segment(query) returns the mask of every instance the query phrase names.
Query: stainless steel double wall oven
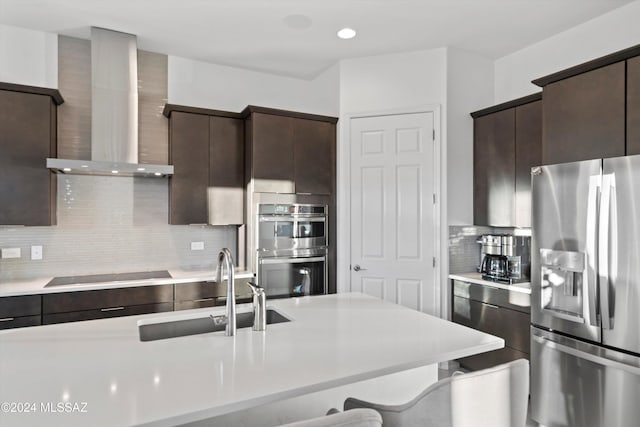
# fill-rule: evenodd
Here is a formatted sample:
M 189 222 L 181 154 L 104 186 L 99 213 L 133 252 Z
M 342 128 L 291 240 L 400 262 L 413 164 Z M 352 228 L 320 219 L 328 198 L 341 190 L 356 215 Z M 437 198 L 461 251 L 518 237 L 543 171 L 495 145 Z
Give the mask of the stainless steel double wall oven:
M 328 236 L 327 205 L 310 204 L 259 204 L 257 209 L 256 242 L 255 246 L 256 250 L 257 282 L 265 288 L 268 297 L 284 297 L 327 294 L 327 270 Z

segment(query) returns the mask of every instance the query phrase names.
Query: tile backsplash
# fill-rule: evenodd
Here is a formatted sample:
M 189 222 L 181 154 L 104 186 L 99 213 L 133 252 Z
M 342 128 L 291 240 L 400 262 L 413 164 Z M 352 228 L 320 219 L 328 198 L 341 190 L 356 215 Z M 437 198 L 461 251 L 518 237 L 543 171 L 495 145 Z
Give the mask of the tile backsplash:
M 449 274 L 476 272 L 480 262 L 480 245 L 476 242 L 481 235 L 492 233 L 492 227 L 468 225 L 469 226 L 449 226 Z
M 21 258 L 11 259 L 0 259 L 0 282 L 40 277 L 153 270 L 174 268 L 193 269 L 215 268 L 215 259 L 220 248 L 229 247 L 236 254 L 237 240 L 236 226 L 178 226 L 168 225 L 168 179 L 58 175 L 57 213 L 58 224 L 50 227 L 0 227 L 0 248 L 21 248 Z M 31 261 L 31 245 L 43 245 L 43 259 Z M 191 251 L 191 241 L 204 242 L 205 250 Z

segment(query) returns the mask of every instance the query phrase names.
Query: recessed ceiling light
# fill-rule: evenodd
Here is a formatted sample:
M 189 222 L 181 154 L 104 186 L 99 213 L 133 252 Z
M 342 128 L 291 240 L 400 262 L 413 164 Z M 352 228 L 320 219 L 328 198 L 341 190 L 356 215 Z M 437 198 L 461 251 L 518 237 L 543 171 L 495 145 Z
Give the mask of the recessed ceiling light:
M 111 173 L 114 174 L 118 174 L 119 171 L 117 170 L 112 170 Z
M 154 175 L 156 176 L 160 176 L 163 175 L 159 172 L 155 172 Z
M 144 167 L 140 167 L 136 169 L 139 171 L 145 171 L 145 168 Z
M 71 170 L 71 168 L 63 168 L 63 171 L 66 172 L 70 172 Z
M 339 30 L 337 34 L 339 38 L 344 39 L 350 39 L 356 36 L 356 31 L 350 28 L 344 28 L 340 30 Z

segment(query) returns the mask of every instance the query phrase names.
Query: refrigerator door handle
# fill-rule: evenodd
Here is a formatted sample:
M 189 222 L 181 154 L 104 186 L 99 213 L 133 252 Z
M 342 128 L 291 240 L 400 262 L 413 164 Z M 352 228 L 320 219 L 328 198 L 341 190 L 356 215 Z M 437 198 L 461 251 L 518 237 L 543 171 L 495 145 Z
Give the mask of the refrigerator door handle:
M 594 326 L 598 326 L 597 311 L 597 279 L 596 274 L 597 268 L 596 264 L 597 258 L 597 210 L 598 192 L 601 186 L 601 175 L 595 175 L 590 178 L 587 203 L 587 219 L 586 242 L 586 258 L 584 276 L 586 278 L 587 288 L 583 295 L 584 315 L 588 320 L 589 325 Z
M 592 362 L 596 364 L 608 367 L 625 371 L 636 376 L 640 376 L 640 368 L 636 366 L 631 365 L 607 358 L 603 357 L 568 346 L 559 343 L 538 335 L 533 335 L 532 339 L 547 347 L 573 356 L 578 358 Z
M 598 260 L 600 291 L 600 296 L 601 321 L 603 329 L 611 329 L 611 325 L 609 308 L 609 287 L 610 283 L 609 272 L 609 236 L 610 208 L 612 181 L 612 174 L 604 174 L 602 180 L 602 192 L 600 208 L 599 229 L 598 237 L 599 243 Z

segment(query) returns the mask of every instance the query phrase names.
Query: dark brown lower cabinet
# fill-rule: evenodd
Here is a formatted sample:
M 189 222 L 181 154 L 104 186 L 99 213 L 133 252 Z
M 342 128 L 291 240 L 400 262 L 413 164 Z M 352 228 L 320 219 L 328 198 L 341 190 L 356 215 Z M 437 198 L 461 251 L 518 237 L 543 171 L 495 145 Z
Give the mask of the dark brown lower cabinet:
M 52 313 L 43 315 L 43 325 L 51 324 L 73 322 L 79 321 L 101 319 L 117 317 L 173 311 L 173 303 L 167 301 L 166 303 L 148 304 L 114 307 L 91 310 L 76 311 L 63 313 Z
M 171 311 L 173 310 L 174 294 L 173 285 L 150 286 L 71 292 L 42 295 L 43 324 L 59 323 L 106 318 Z
M 226 302 L 226 291 L 227 293 L 226 282 L 220 284 L 213 282 L 195 282 L 191 283 L 175 284 L 175 305 L 174 307 L 176 311 L 182 310 L 202 308 L 224 305 Z M 247 283 L 253 279 L 250 278 L 236 278 L 235 283 L 236 303 L 244 303 L 252 300 L 252 295 Z
M 188 283 L 108 289 L 10 297 L 0 297 L 0 329 L 3 329 L 100 319 L 155 313 L 220 306 L 226 304 L 226 282 L 220 284 L 213 282 L 193 282 Z M 247 283 L 253 278 L 236 278 L 236 303 L 251 303 L 252 295 Z
M 175 284 L 175 305 L 174 307 L 176 311 L 181 310 L 194 309 L 199 308 L 212 307 L 216 305 L 216 301 L 220 295 L 219 289 L 215 283 L 203 282 L 195 282 L 191 283 Z
M 529 295 L 491 287 L 454 280 L 453 286 L 453 301 L 452 320 L 457 323 L 503 338 L 505 342 L 505 348 L 460 359 L 461 366 L 468 369 L 477 370 L 486 368 L 521 358 L 529 359 L 530 347 L 530 300 Z
M 41 295 L 29 295 L 25 296 L 4 297 L 0 298 L 0 329 L 7 329 L 31 326 L 36 326 L 41 324 Z

